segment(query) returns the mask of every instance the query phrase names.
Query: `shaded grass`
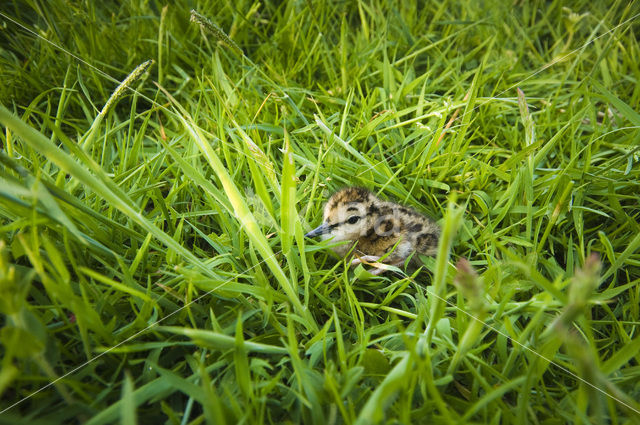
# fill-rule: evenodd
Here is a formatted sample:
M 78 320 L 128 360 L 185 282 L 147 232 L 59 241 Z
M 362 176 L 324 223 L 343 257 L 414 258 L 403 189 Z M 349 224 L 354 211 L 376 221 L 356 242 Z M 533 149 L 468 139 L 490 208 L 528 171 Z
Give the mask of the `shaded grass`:
M 617 2 L 607 4 L 526 2 L 483 8 L 472 2 L 442 2 L 414 8 L 389 2 L 249 4 L 198 3 L 197 11 L 224 30 L 242 54 L 223 35 L 206 32 L 190 21 L 187 7 L 128 1 L 114 9 L 94 4 L 84 10 L 57 0 L 46 4 L 25 1 L 3 10 L 0 57 L 2 145 L 0 176 L 1 405 L 0 422 L 177 423 L 295 422 L 314 423 L 427 422 L 431 423 L 638 422 L 640 276 L 638 82 L 637 4 Z M 424 258 L 425 270 L 372 278 L 330 255 L 326 245 L 305 242 L 303 232 L 320 220 L 322 204 L 333 190 L 348 184 L 363 185 L 439 219 L 445 232 L 437 259 Z M 108 102 L 121 80 L 150 58 L 157 62 L 116 104 Z M 113 80 L 17 26 L 8 16 L 107 73 Z M 453 266 L 461 257 L 469 260 L 469 266 Z

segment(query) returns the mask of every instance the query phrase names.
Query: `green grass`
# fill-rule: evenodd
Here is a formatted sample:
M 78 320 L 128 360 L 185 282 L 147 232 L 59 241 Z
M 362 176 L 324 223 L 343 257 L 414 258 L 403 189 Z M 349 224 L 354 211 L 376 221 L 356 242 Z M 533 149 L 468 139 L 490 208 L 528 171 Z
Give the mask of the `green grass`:
M 636 2 L 448 1 L 413 4 L 383 0 L 347 2 L 193 2 L 165 7 L 157 1 L 84 2 L 22 0 L 2 5 L 0 23 L 0 424 L 291 423 L 490 423 L 495 424 L 640 423 L 640 43 L 640 5 Z M 334 190 L 352 184 L 367 187 L 384 198 L 405 203 L 439 220 L 444 232 L 437 258 L 424 258 L 421 271 L 400 270 L 375 278 L 331 254 L 327 244 L 303 239 L 304 232 L 320 223 L 323 203 Z

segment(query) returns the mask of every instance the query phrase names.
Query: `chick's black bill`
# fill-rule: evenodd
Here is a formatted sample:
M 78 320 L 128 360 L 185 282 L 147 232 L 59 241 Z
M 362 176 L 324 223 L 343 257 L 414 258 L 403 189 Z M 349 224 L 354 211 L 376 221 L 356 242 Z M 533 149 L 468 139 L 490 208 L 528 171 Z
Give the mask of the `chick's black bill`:
M 319 226 L 306 234 L 305 233 L 305 237 L 313 238 L 323 234 L 329 232 L 330 228 L 326 223 L 324 223 Z

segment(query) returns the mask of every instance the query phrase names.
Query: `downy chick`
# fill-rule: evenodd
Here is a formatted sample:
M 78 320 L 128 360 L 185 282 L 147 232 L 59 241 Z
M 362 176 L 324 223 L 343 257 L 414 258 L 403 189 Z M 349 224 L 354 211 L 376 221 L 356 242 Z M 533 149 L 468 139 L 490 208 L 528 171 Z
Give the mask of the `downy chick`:
M 394 250 L 383 261 L 389 265 L 400 266 L 414 252 L 426 255 L 436 255 L 440 229 L 434 222 L 410 208 L 397 204 L 380 200 L 368 190 L 356 187 L 348 187 L 337 192 L 328 200 L 324 208 L 324 219 L 321 225 L 304 236 L 311 237 L 321 236 L 323 240 L 330 239 L 334 242 L 345 241 L 353 241 L 353 243 L 340 245 L 332 248 L 338 255 L 345 256 L 356 242 L 355 253 L 356 257 L 352 262 L 352 266 L 364 262 L 376 262 L 388 252 Z M 374 269 L 372 274 L 379 274 L 385 271 L 384 265 L 380 268 Z

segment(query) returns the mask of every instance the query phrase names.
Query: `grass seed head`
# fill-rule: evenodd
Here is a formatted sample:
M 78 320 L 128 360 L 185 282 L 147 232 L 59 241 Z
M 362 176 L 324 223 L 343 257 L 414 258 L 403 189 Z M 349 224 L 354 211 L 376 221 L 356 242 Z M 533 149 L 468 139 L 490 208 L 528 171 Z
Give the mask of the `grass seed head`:
M 195 10 L 191 10 L 191 14 L 190 21 L 196 23 L 200 26 L 202 30 L 207 31 L 213 35 L 217 40 L 229 46 L 240 53 L 242 53 L 242 51 L 238 45 L 217 25 L 212 22 L 207 18 L 199 13 Z
M 102 116 L 106 115 L 111 106 L 116 102 L 133 83 L 139 79 L 154 62 L 155 61 L 151 59 L 146 61 L 139 65 L 123 80 L 110 97 L 99 114 Z
M 454 285 L 467 300 L 470 310 L 477 314 L 485 311 L 486 303 L 484 297 L 485 289 L 482 280 L 466 258 L 461 258 L 456 265 L 457 273 L 454 281 Z

